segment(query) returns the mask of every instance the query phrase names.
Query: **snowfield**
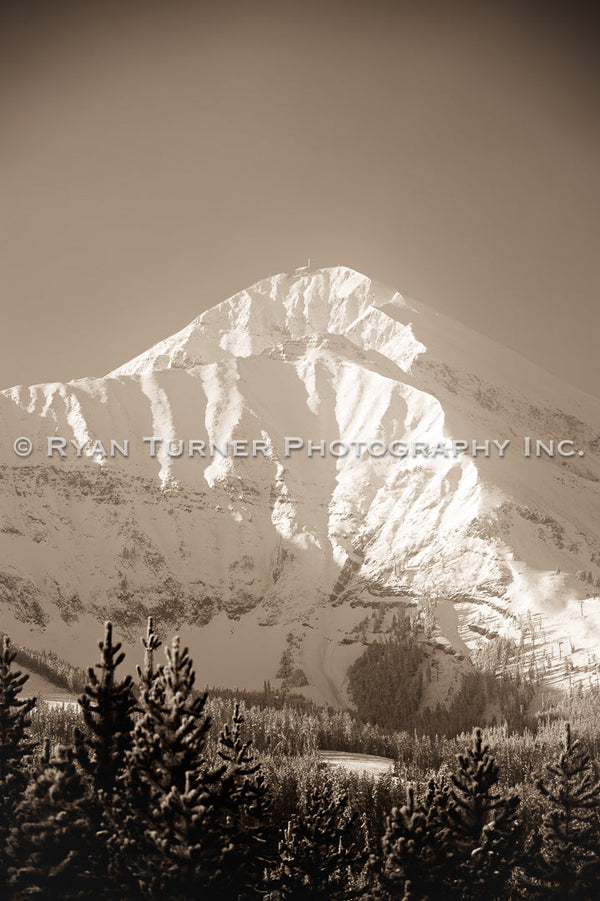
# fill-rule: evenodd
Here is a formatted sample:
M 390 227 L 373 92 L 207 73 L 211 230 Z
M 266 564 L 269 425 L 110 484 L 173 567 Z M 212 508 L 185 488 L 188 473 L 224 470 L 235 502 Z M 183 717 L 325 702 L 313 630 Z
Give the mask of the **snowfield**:
M 318 751 L 317 753 L 321 761 L 328 766 L 359 775 L 369 775 L 375 777 L 392 774 L 394 769 L 394 759 L 359 753 L 331 751 Z
M 383 629 L 396 608 L 423 618 L 437 642 L 465 655 L 507 637 L 518 647 L 522 667 L 539 671 L 551 686 L 597 682 L 600 644 L 600 400 L 564 384 L 511 351 L 346 267 L 273 275 L 206 311 L 181 331 L 102 378 L 10 388 L 0 393 L 0 573 L 1 629 L 28 647 L 49 647 L 77 665 L 89 665 L 103 620 L 110 617 L 129 650 L 138 645 L 146 616 L 152 612 L 166 635 L 178 630 L 192 649 L 201 683 L 260 688 L 264 679 L 280 680 L 316 699 L 338 705 L 346 702 L 346 669 L 362 650 L 376 609 L 384 611 Z M 447 445 L 457 441 L 511 441 L 504 454 L 375 455 L 354 452 L 341 456 L 285 452 L 288 436 L 319 442 Z M 168 450 L 189 439 L 224 444 L 250 439 L 268 442 L 270 456 L 172 455 Z M 545 442 L 569 440 L 582 456 L 526 457 L 521 450 L 525 436 Z M 130 456 L 87 456 L 95 441 L 131 439 Z M 49 436 L 87 444 L 81 455 L 45 456 Z M 33 454 L 19 459 L 12 444 L 21 435 L 32 439 Z M 152 457 L 142 438 L 159 437 Z

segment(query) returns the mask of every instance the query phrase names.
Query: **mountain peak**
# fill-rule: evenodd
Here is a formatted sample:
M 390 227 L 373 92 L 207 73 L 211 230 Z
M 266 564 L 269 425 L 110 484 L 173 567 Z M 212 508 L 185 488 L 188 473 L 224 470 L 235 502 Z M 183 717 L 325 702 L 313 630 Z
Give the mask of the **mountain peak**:
M 0 589 L 5 617 L 17 639 L 31 643 L 33 623 L 40 647 L 52 641 L 70 657 L 90 621 L 111 618 L 133 632 L 150 612 L 191 632 L 209 683 L 258 685 L 276 675 L 287 635 L 294 633 L 294 659 L 318 697 L 336 704 L 350 662 L 360 649 L 361 624 L 378 606 L 387 617 L 409 605 L 457 652 L 488 655 L 513 645 L 525 666 L 541 667 L 550 682 L 586 681 L 600 666 L 599 402 L 564 385 L 515 353 L 346 266 L 273 274 L 201 314 L 190 324 L 104 378 L 17 388 L 0 393 L 0 423 L 5 436 L 27 436 L 33 453 L 21 459 L 10 441 L 0 448 L 0 462 L 11 477 L 0 479 Z M 523 451 L 523 436 L 575 444 L 574 457 L 546 456 L 531 460 Z M 101 452 L 114 439 L 131 443 L 129 456 Z M 483 443 L 509 446 L 505 456 L 472 450 Z M 302 451 L 287 454 L 286 436 L 300 436 Z M 47 455 L 48 440 L 63 442 L 64 455 Z M 268 445 L 269 453 L 253 455 L 254 438 Z M 464 454 L 444 453 L 447 443 L 463 445 Z M 330 449 L 323 454 L 306 452 L 314 442 Z M 397 445 L 420 452 L 390 453 Z
M 381 309 L 392 303 L 396 312 L 408 312 L 410 308 L 399 293 L 348 267 L 338 266 L 318 269 L 302 267 L 292 272 L 280 273 L 263 279 L 203 312 L 186 327 L 110 373 L 110 378 L 170 369 L 187 369 L 229 358 L 254 356 L 285 342 L 316 334 L 342 335 L 369 350 L 376 332 L 378 344 L 395 340 L 400 343 L 392 355 L 392 360 L 406 371 L 424 346 L 415 340 L 409 325 L 399 321 L 400 317 L 389 318 Z

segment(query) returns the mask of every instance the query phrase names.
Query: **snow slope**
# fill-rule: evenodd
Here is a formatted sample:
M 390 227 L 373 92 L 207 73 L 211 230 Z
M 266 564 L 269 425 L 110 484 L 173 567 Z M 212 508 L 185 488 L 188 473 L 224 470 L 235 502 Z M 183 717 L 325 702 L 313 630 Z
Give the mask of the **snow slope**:
M 537 667 L 549 682 L 597 681 L 600 627 L 600 401 L 562 383 L 509 350 L 348 268 L 334 268 L 271 276 L 210 309 L 184 329 L 102 378 L 12 388 L 0 393 L 0 427 L 5 438 L 0 451 L 0 627 L 28 646 L 49 646 L 78 665 L 88 664 L 102 618 L 111 617 L 129 645 L 137 642 L 146 615 L 153 612 L 167 633 L 180 628 L 196 656 L 201 683 L 257 686 L 279 675 L 317 699 L 344 703 L 346 668 L 361 651 L 360 623 L 377 608 L 408 607 L 440 640 L 462 653 L 491 651 L 502 635 L 516 644 L 523 665 Z M 317 441 L 371 442 L 512 441 L 504 455 L 406 457 L 283 455 L 286 435 Z M 44 455 L 51 435 L 88 443 L 130 440 L 130 457 L 77 456 L 72 446 L 64 459 Z M 221 445 L 236 440 L 269 441 L 271 457 L 188 456 L 188 439 Z M 573 440 L 585 456 L 525 458 L 523 437 Z M 33 440 L 33 454 L 20 460 L 11 449 L 19 435 Z M 153 458 L 142 437 L 162 438 Z

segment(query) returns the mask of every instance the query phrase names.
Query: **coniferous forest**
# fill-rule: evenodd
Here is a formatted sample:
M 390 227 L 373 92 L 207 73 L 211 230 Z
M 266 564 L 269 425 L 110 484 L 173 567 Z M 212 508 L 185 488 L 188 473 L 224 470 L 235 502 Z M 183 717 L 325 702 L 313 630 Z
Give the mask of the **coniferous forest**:
M 535 722 L 509 728 L 507 722 L 471 734 L 397 729 L 352 712 L 325 709 L 265 686 L 263 692 L 199 692 L 191 656 L 177 639 L 163 649 L 150 619 L 137 679 L 120 675 L 124 655 L 107 622 L 97 665 L 90 669 L 78 706 L 51 707 L 24 696 L 27 677 L 20 672 L 10 640 L 4 635 L 0 657 L 0 901 L 24 899 L 256 899 L 362 899 L 366 901 L 434 901 L 438 899 L 594 899 L 600 895 L 600 786 L 597 769 L 600 757 L 599 698 L 594 691 L 546 706 Z M 393 772 L 378 777 L 327 767 L 318 752 L 330 749 L 388 756 L 395 761 Z M 369 654 L 365 665 L 386 673 L 397 649 L 392 644 Z M 402 702 L 409 721 L 419 689 L 417 679 Z M 362 669 L 354 673 L 359 692 L 369 696 Z M 407 670 L 417 674 L 417 653 L 404 659 Z

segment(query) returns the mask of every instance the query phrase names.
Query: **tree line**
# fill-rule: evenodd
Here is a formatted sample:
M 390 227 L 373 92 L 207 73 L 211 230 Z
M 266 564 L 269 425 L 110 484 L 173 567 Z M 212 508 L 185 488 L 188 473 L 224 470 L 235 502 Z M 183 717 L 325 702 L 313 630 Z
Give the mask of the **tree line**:
M 229 714 L 215 737 L 208 694 L 197 691 L 190 653 L 175 639 L 165 650 L 164 663 L 155 661 L 160 642 L 150 619 L 137 680 L 117 675 L 124 656 L 108 622 L 100 648 L 100 663 L 90 669 L 69 743 L 37 742 L 32 727 L 36 700 L 22 696 L 27 677 L 15 668 L 15 653 L 5 636 L 0 655 L 0 900 L 15 901 L 36 896 L 46 899 L 242 899 L 265 898 L 269 901 L 360 898 L 364 901 L 537 898 L 592 899 L 600 888 L 600 785 L 585 744 L 565 728 L 558 751 L 537 778 L 526 782 L 521 793 L 502 782 L 500 767 L 479 729 L 451 766 L 442 765 L 424 785 L 389 776 L 387 798 L 400 800 L 382 811 L 379 833 L 368 827 L 365 804 L 360 809 L 352 783 L 322 768 L 283 804 L 285 771 L 275 778 L 268 749 L 260 753 L 245 735 L 243 710 L 230 699 Z M 376 798 L 379 785 L 373 779 L 361 787 Z M 532 829 L 532 808 L 541 812 Z

